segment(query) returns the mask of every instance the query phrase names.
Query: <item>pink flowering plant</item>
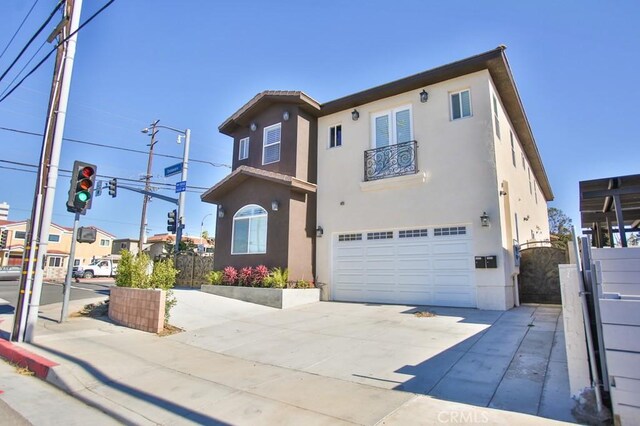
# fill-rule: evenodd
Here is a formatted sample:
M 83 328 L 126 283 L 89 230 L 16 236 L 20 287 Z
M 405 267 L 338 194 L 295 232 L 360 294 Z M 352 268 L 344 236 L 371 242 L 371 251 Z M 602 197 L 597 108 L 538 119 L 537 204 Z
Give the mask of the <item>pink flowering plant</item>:
M 238 276 L 239 284 L 240 286 L 244 286 L 251 287 L 253 283 L 253 268 L 251 267 L 243 267 L 240 271 Z
M 237 285 L 238 277 L 238 272 L 235 268 L 231 266 L 228 266 L 224 268 L 223 273 L 223 283 L 226 285 L 233 286 Z
M 264 265 L 257 265 L 253 270 L 252 285 L 256 287 L 263 287 L 266 279 L 269 275 L 269 269 Z

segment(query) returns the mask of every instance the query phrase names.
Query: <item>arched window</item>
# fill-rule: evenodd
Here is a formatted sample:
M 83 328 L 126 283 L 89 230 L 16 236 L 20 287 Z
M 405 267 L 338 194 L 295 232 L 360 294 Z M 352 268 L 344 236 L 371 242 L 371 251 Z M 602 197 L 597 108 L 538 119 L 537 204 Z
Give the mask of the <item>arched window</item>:
M 267 211 L 258 205 L 248 205 L 243 207 L 234 215 L 233 222 L 232 249 L 231 254 L 261 254 L 266 253 L 267 223 Z

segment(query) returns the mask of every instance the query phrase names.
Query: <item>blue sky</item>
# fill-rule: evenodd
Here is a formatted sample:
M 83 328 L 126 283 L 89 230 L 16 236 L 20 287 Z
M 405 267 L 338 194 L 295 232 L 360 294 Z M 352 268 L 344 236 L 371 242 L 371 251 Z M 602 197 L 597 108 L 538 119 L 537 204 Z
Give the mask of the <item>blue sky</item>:
M 578 184 L 580 180 L 638 173 L 637 145 L 640 126 L 637 115 L 640 26 L 640 2 L 570 1 L 557 2 L 471 1 L 441 2 L 411 1 L 219 1 L 118 0 L 79 34 L 65 137 L 147 151 L 148 137 L 139 132 L 155 119 L 168 126 L 192 129 L 191 158 L 218 163 L 231 163 L 232 140 L 218 132 L 216 127 L 258 92 L 268 89 L 303 90 L 321 103 L 504 45 L 556 199 L 550 205 L 563 209 L 578 225 Z M 53 64 L 51 59 L 0 105 L 0 126 L 34 132 L 43 131 Z M 103 193 L 80 224 L 96 225 L 120 237 L 138 238 L 142 195 L 121 190 L 115 200 Z M 75 159 L 98 163 L 98 173 L 136 179 L 146 172 L 146 155 L 64 142 L 60 168 L 69 169 Z M 20 220 L 29 216 L 36 174 L 0 168 L 0 200 L 11 204 L 10 220 Z M 42 139 L 0 130 L 1 159 L 33 164 L 37 163 Z M 54 6 L 54 0 L 39 0 L 20 33 L 0 60 L 0 70 L 4 70 Z M 0 52 L 4 47 L 34 2 L 30 0 L 7 0 L 0 2 Z M 198 234 L 204 217 L 204 229 L 214 233 L 213 205 L 201 203 L 197 192 L 189 192 L 186 205 L 187 233 Z M 190 163 L 188 185 L 209 188 L 230 171 L 200 163 Z M 174 207 L 158 199 L 148 206 L 149 235 L 165 232 L 167 212 Z M 65 210 L 68 177 L 59 177 L 53 221 L 69 227 L 74 217 Z M 172 132 L 160 131 L 156 152 L 179 156 L 183 153 Z M 177 177 L 163 178 L 163 169 L 179 160 L 155 157 L 153 171 L 155 181 L 175 183 Z M 84 0 L 83 21 L 107 1 Z M 23 58 L 28 60 L 43 41 L 41 36 Z M 11 72 L 0 84 L 1 93 L 16 74 Z M 175 197 L 171 190 L 161 193 Z

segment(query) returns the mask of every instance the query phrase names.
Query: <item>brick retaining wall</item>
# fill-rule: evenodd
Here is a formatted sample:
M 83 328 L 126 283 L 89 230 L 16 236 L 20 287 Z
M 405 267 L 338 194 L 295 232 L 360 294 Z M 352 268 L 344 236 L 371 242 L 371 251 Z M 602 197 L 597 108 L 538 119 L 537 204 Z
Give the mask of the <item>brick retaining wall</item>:
M 109 318 L 118 323 L 128 327 L 154 333 L 158 333 L 163 330 L 164 324 L 166 292 L 162 290 L 152 289 L 143 289 L 119 287 L 112 287 L 110 292 L 109 307 Z

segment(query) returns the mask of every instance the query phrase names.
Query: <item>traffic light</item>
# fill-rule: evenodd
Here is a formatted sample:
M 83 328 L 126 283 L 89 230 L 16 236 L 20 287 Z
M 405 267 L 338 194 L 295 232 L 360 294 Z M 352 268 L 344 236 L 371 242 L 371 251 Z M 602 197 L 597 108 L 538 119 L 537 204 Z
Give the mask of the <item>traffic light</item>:
M 1 231 L 0 236 L 0 249 L 2 249 L 6 248 L 7 244 L 8 230 L 4 229 L 6 230 Z
M 73 166 L 68 200 L 67 203 L 67 211 L 74 213 L 79 213 L 84 214 L 91 206 L 97 169 L 96 165 L 91 164 L 79 161 L 75 161 Z
M 170 211 L 167 216 L 168 217 L 167 224 L 167 231 L 172 234 L 175 234 L 177 230 L 177 210 L 175 209 L 171 211 Z
M 108 186 L 108 192 L 111 197 L 115 198 L 117 194 L 117 178 L 114 178 L 110 180 Z

